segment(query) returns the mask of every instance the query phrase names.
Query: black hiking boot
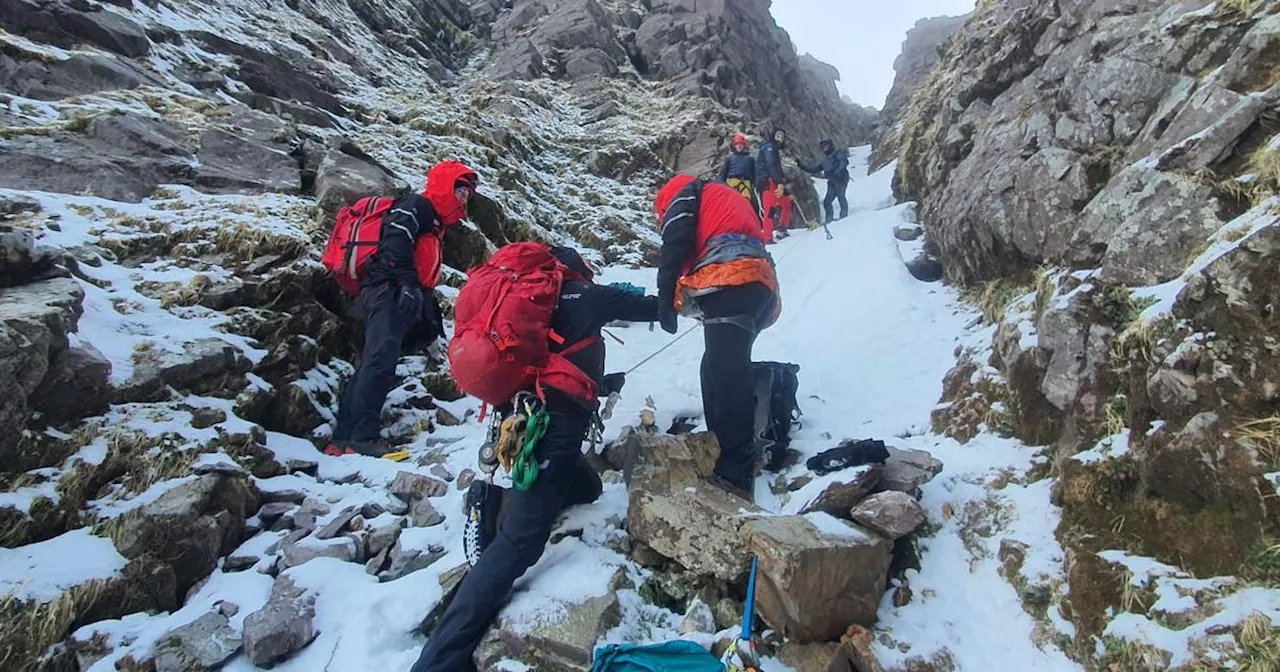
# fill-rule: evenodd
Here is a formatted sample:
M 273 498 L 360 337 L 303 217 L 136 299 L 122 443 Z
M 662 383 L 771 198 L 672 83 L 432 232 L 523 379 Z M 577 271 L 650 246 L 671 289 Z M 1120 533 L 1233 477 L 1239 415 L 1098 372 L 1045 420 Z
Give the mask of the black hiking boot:
M 464 556 L 470 566 L 475 566 L 483 552 L 496 536 L 503 496 L 502 488 L 478 479 L 471 484 L 465 498 L 466 521 L 463 532 Z
M 709 484 L 713 485 L 730 494 L 745 500 L 750 503 L 754 504 L 754 494 L 750 488 L 743 488 L 716 473 L 707 479 Z
M 350 454 L 353 452 L 360 455 L 379 458 L 393 451 L 393 448 L 378 439 L 371 441 L 347 441 L 340 446 L 348 451 L 343 454 Z

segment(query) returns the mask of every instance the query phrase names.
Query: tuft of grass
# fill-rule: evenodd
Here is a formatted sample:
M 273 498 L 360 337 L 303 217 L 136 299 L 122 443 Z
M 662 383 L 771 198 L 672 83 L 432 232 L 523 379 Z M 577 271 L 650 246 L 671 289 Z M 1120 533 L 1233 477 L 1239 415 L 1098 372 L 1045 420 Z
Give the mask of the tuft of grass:
M 987 282 L 977 287 L 964 290 L 962 294 L 965 299 L 979 308 L 982 313 L 984 324 L 994 324 L 1000 321 L 1010 306 L 1020 297 L 1029 293 L 1029 288 L 1007 277 Z
M 1246 159 L 1246 171 L 1255 176 L 1254 181 L 1261 187 L 1271 194 L 1280 193 L 1280 135 L 1276 135 L 1251 152 Z
M 1136 322 L 1142 310 L 1154 304 L 1157 299 L 1149 298 L 1135 298 L 1131 289 L 1121 285 L 1116 285 L 1103 292 L 1100 299 L 1099 312 L 1113 323 L 1117 331 L 1123 331 Z
M 1111 672 L 1163 672 L 1168 669 L 1168 654 L 1150 644 L 1112 637 L 1103 636 L 1104 652 L 1095 669 Z
M 1250 582 L 1266 586 L 1280 586 L 1280 541 L 1273 538 L 1265 538 L 1248 553 L 1239 571 L 1240 576 Z
M 1237 669 L 1243 672 L 1280 672 L 1280 632 L 1266 615 L 1255 611 L 1240 624 L 1237 639 L 1243 650 L 1244 658 Z
M 1260 0 L 1218 0 L 1214 12 L 1216 15 L 1223 16 L 1238 15 L 1245 16 L 1251 16 L 1261 5 Z
M 131 359 L 134 364 L 138 364 L 153 363 L 159 360 L 159 354 L 152 341 L 140 341 L 135 344 L 131 355 Z
M 1120 433 L 1127 425 L 1128 403 L 1126 395 L 1119 393 L 1103 406 L 1103 413 L 1104 417 L 1102 431 L 1105 436 L 1113 436 Z
M 71 629 L 108 595 L 114 582 L 110 580 L 94 580 L 68 589 L 56 599 L 43 604 L 20 600 L 11 593 L 0 598 L 0 669 L 27 672 L 40 669 L 39 657 L 48 648 L 67 637 Z
M 1280 414 L 1269 417 L 1245 421 L 1235 427 L 1235 435 L 1256 452 L 1259 458 L 1272 470 L 1280 469 Z

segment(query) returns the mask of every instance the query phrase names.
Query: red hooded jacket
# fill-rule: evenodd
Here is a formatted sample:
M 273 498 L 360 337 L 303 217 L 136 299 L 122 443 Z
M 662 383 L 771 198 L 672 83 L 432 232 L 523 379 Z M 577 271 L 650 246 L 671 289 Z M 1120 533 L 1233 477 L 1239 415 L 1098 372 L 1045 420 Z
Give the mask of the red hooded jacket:
M 434 288 L 438 281 L 443 262 L 443 248 L 442 241 L 446 227 L 454 226 L 466 216 L 466 206 L 459 202 L 455 194 L 455 187 L 459 181 L 469 182 L 473 187 L 478 183 L 478 175 L 460 162 L 450 160 L 438 163 L 428 171 L 426 184 L 421 194 L 428 200 L 436 218 L 443 226 L 429 228 L 425 231 L 421 231 L 414 246 L 413 258 L 418 277 L 422 285 L 428 289 Z

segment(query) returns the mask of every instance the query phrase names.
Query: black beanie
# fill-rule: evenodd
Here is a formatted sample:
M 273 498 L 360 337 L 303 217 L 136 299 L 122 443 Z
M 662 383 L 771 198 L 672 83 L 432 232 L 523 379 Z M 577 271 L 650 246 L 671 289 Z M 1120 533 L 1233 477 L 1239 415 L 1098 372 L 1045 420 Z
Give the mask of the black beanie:
M 574 249 L 562 246 L 552 246 L 550 249 L 553 255 L 562 263 L 567 267 L 582 276 L 586 281 L 592 281 L 594 274 L 580 254 Z

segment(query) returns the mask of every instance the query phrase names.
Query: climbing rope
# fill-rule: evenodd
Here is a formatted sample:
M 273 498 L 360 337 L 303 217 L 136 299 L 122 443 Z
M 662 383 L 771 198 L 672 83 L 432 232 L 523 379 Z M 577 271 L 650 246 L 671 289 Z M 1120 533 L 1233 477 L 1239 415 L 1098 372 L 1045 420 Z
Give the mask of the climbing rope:
M 528 490 L 538 478 L 539 467 L 536 455 L 536 446 L 545 435 L 550 423 L 550 416 L 545 410 L 540 408 L 530 415 L 524 433 L 524 444 L 512 464 L 510 470 L 513 483 L 516 489 L 520 491 Z
M 690 333 L 703 325 L 699 322 L 682 333 L 662 347 L 655 351 L 625 372 L 627 376 L 632 373 L 678 342 Z

